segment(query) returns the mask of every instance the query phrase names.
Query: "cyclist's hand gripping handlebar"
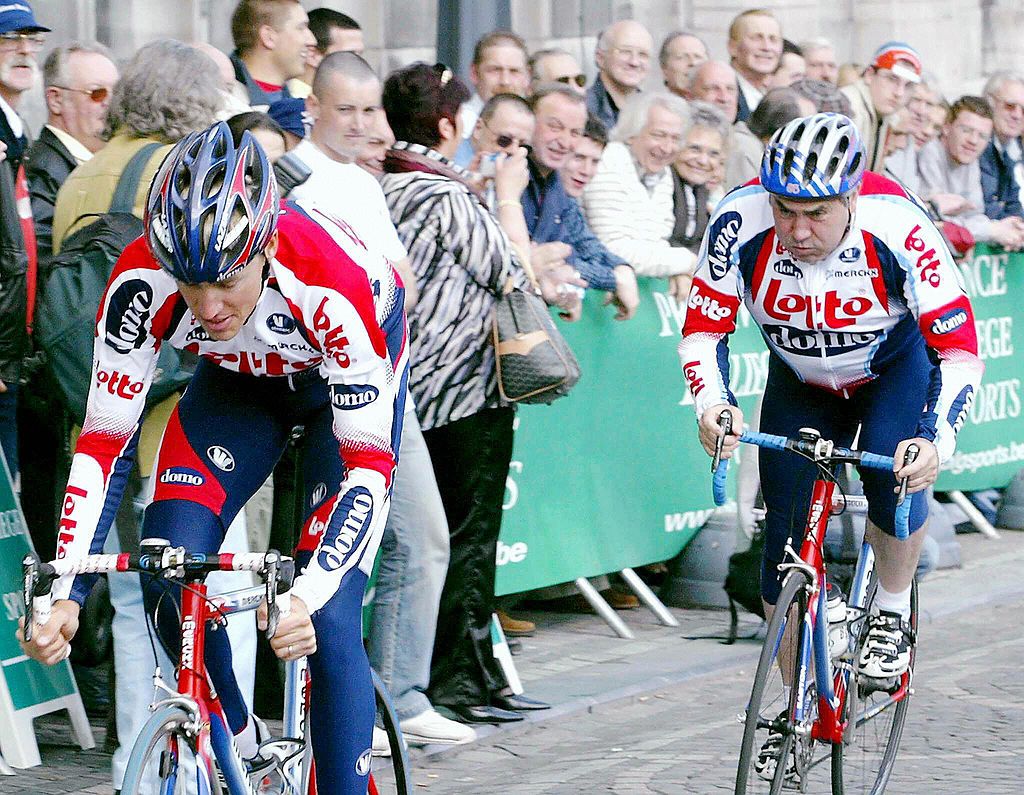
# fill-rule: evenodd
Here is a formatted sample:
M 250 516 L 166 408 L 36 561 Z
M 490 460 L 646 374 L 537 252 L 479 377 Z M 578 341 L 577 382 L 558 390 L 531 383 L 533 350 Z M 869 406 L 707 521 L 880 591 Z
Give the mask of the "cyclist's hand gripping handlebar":
M 23 559 L 23 602 L 25 618 L 23 633 L 25 642 L 31 641 L 35 625 L 42 626 L 49 622 L 51 614 L 51 591 L 56 572 L 49 563 L 41 563 L 32 555 L 26 555 Z
M 267 622 L 266 635 L 268 639 L 273 638 L 276 633 L 280 619 L 289 614 L 291 607 L 291 596 L 290 591 L 294 577 L 294 561 L 290 559 L 282 559 L 279 553 L 272 551 L 267 553 L 265 574 L 267 611 Z

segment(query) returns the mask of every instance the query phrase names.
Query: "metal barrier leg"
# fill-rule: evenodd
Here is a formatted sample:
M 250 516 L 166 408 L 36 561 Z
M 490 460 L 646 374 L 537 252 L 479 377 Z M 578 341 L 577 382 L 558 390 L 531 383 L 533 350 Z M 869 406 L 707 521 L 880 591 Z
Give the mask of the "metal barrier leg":
M 634 635 L 612 608 L 606 602 L 585 576 L 575 579 L 575 584 L 584 597 L 591 606 L 622 639 L 634 639 Z
M 1000 538 L 1000 535 L 994 527 L 989 523 L 985 517 L 967 497 L 962 491 L 950 491 L 948 494 L 951 500 L 964 511 L 972 525 L 982 533 L 991 538 Z
M 624 568 L 619 574 L 644 604 L 655 613 L 662 624 L 672 627 L 678 627 L 679 623 L 667 608 L 641 578 L 630 568 Z

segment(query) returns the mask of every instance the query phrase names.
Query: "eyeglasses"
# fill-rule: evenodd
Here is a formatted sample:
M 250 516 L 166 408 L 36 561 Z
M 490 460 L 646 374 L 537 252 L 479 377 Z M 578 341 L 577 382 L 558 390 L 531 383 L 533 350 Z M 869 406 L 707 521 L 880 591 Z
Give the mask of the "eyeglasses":
M 554 78 L 555 81 L 567 85 L 575 84 L 577 86 L 581 88 L 585 87 L 586 83 L 586 76 L 581 73 L 573 75 L 565 75 Z
M 1024 104 L 1021 103 L 1009 102 L 998 97 L 992 97 L 1001 107 L 1001 108 L 1007 112 L 1024 112 Z
M 648 62 L 650 59 L 650 53 L 645 50 L 630 48 L 612 47 L 611 51 L 621 58 L 628 60 L 636 60 L 642 62 Z
M 90 100 L 96 103 L 102 103 L 110 96 L 110 90 L 105 87 L 99 87 L 91 89 L 81 89 L 57 85 L 52 87 L 83 94 L 89 96 Z
M 0 33 L 0 50 L 7 51 L 18 49 L 23 46 L 30 51 L 36 52 L 40 50 L 45 43 L 45 36 L 37 33 L 31 34 L 14 32 Z
M 519 147 L 526 147 L 528 154 L 533 148 L 524 140 L 509 134 L 496 134 L 495 143 L 501 149 L 506 149 L 515 144 Z M 494 135 L 495 132 L 487 123 L 481 119 L 481 124 Z

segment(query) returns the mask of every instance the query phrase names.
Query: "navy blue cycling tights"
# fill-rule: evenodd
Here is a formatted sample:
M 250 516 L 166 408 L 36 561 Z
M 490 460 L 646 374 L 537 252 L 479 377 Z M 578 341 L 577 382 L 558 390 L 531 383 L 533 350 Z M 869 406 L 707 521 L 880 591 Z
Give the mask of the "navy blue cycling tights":
M 765 433 L 795 437 L 801 427 L 811 427 L 840 446 L 850 446 L 860 425 L 859 449 L 892 456 L 899 441 L 915 437 L 925 404 L 933 367 L 922 341 L 878 376 L 846 398 L 801 382 L 784 362 L 771 355 L 759 427 Z M 761 589 L 764 600 L 774 605 L 781 591 L 782 577 L 777 567 L 783 559 L 786 542 L 792 538 L 797 549 L 803 532 L 817 468 L 808 461 L 802 461 L 791 452 L 762 449 L 758 452 L 761 487 L 766 509 L 765 548 L 761 574 Z M 896 480 L 891 472 L 863 469 L 859 471 L 869 505 L 868 519 L 889 535 L 895 534 Z M 921 528 L 928 515 L 926 492 L 913 495 L 909 525 L 911 533 Z
M 202 361 L 170 421 L 161 446 L 155 500 L 146 511 L 142 537 L 159 537 L 197 552 L 218 552 L 229 525 L 255 491 L 263 484 L 285 448 L 292 427 L 306 426 L 306 446 L 303 456 L 303 496 L 307 523 L 312 512 L 336 496 L 343 473 L 338 444 L 333 433 L 328 384 L 316 373 L 297 379 L 256 377 L 231 372 Z M 309 658 L 312 691 L 310 725 L 319 793 L 333 795 L 365 793 L 375 705 L 370 671 L 361 636 L 361 604 L 367 576 L 354 565 L 331 600 L 312 616 L 318 648 Z M 244 728 L 249 714 L 232 672 L 230 646 L 225 631 L 206 632 L 206 663 L 233 732 Z M 173 660 L 179 650 L 177 600 L 162 599 L 158 621 L 161 636 Z M 148 615 L 152 614 L 162 590 L 143 581 Z M 299 569 L 309 561 L 310 552 L 296 555 Z M 371 562 L 378 546 L 371 543 L 364 553 Z M 191 498 L 167 498 L 167 493 L 180 496 L 185 489 Z

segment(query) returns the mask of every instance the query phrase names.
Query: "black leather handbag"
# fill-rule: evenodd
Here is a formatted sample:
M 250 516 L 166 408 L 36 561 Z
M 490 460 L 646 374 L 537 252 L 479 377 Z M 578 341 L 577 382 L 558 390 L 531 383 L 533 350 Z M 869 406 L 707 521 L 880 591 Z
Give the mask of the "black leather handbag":
M 493 340 L 496 353 L 498 388 L 503 401 L 511 403 L 550 403 L 567 394 L 580 378 L 581 371 L 575 355 L 555 324 L 542 298 L 536 293 L 512 287 L 510 281 L 503 295 L 499 297 L 493 319 Z

